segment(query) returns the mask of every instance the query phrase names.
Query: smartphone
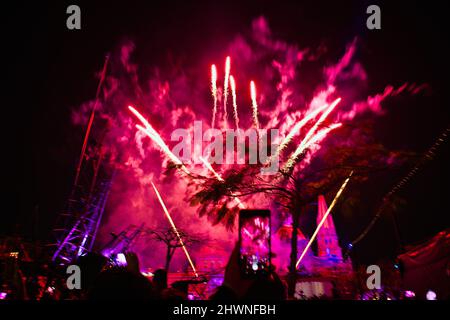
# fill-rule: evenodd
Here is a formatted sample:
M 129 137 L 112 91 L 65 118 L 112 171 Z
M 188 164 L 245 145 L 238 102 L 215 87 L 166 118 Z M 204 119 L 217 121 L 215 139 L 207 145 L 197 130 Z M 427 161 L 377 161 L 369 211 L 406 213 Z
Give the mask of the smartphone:
M 251 277 L 268 275 L 271 262 L 271 235 L 270 210 L 249 210 L 245 209 L 240 211 L 239 216 L 239 262 L 243 275 Z

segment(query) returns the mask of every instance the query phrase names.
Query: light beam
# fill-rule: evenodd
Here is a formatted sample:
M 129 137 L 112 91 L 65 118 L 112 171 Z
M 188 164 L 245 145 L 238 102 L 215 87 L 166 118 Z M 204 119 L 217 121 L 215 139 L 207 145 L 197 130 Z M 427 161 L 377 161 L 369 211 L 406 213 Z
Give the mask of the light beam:
M 341 195 L 350 179 L 353 173 L 353 170 L 344 182 L 338 191 L 332 202 L 330 206 L 324 215 L 311 238 L 302 253 L 296 264 L 296 268 L 297 268 L 304 257 L 307 251 L 315 239 L 322 226 L 326 220 L 326 219 L 335 205 L 337 201 Z
M 194 264 L 189 254 L 180 234 L 179 233 L 169 213 L 161 196 L 158 190 L 153 182 L 151 182 L 152 185 L 154 190 L 166 216 L 174 231 L 177 236 L 179 241 L 186 256 L 195 275 L 195 277 L 198 277 L 198 274 Z

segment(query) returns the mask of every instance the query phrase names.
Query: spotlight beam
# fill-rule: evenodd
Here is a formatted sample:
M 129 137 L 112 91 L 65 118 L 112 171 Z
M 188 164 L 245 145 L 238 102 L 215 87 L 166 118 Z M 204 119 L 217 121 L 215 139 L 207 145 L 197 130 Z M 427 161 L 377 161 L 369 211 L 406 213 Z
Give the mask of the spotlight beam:
M 158 190 L 153 182 L 151 182 L 152 186 L 165 214 L 174 231 L 177 236 L 178 239 L 187 258 L 194 273 L 197 278 L 199 277 L 197 271 L 193 262 L 182 239 L 182 238 L 177 229 L 161 196 Z
M 307 251 L 316 237 L 322 226 L 341 195 L 350 179 L 353 173 L 353 170 L 344 182 L 338 191 L 330 206 L 324 215 L 311 238 L 302 253 L 296 264 L 296 268 L 297 268 L 304 257 Z

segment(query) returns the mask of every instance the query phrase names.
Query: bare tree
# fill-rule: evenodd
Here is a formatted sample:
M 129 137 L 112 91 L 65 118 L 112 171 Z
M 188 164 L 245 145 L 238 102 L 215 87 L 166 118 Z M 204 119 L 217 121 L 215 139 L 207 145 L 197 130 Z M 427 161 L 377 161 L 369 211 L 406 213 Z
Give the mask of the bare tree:
M 185 246 L 188 247 L 206 241 L 205 237 L 198 235 L 189 234 L 185 231 L 177 228 L 177 232 L 172 228 L 166 228 L 168 229 L 154 230 L 150 230 L 147 232 L 151 238 L 159 242 L 165 243 L 166 248 L 165 265 L 165 269 L 168 273 L 172 258 L 177 248 L 181 248 L 183 246 L 180 241 L 180 237 Z

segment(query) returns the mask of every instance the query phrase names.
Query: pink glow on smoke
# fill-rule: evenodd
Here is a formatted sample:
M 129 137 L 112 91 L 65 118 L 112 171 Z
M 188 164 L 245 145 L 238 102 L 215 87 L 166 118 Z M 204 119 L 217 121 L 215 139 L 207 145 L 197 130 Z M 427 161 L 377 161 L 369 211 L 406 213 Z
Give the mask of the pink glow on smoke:
M 173 129 L 183 128 L 193 135 L 193 120 L 202 121 L 205 130 L 211 125 L 213 104 L 211 94 L 210 65 L 222 66 L 226 56 L 230 55 L 232 62 L 231 71 L 238 85 L 242 84 L 236 98 L 239 109 L 239 126 L 244 129 L 251 127 L 253 120 L 252 102 L 247 88 L 252 78 L 257 84 L 257 97 L 260 128 L 279 128 L 282 135 L 287 135 L 298 122 L 313 111 L 341 96 L 341 83 L 354 81 L 366 83 L 368 76 L 361 63 L 356 60 L 357 40 L 352 41 L 345 49 L 342 55 L 318 71 L 322 79 L 313 92 L 303 93 L 301 84 L 309 81 L 301 76 L 302 66 L 321 57 L 327 47 L 303 48 L 274 37 L 266 20 L 262 16 L 252 23 L 251 32 L 236 36 L 228 45 L 220 44 L 223 48 L 223 59 L 206 63 L 193 61 L 183 70 L 174 70 L 165 75 L 157 65 L 147 70 L 141 70 L 138 64 L 133 62 L 135 46 L 129 42 L 122 46 L 111 59 L 112 67 L 105 82 L 104 94 L 106 99 L 99 108 L 99 118 L 108 119 L 110 124 L 105 143 L 113 160 L 122 164 L 113 185 L 105 219 L 100 229 L 99 240 L 102 245 L 110 239 L 110 232 L 119 232 L 131 224 L 138 225 L 144 222 L 148 228 L 166 228 L 168 224 L 151 189 L 150 180 L 156 184 L 178 228 L 197 234 L 201 234 L 211 239 L 207 246 L 190 248 L 194 261 L 214 248 L 227 259 L 236 239 L 236 234 L 228 231 L 221 225 L 212 226 L 206 218 L 199 218 L 195 207 L 188 206 L 187 195 L 193 188 L 183 177 L 162 175 L 168 163 L 158 147 L 145 134 L 135 129 L 136 121 L 125 108 L 130 104 L 137 105 L 170 149 L 176 144 L 169 139 Z M 338 123 L 349 121 L 366 112 L 379 115 L 383 114 L 383 103 L 387 98 L 407 92 L 414 94 L 426 89 L 425 85 L 405 84 L 399 87 L 387 86 L 383 92 L 371 95 L 359 101 L 347 100 L 344 94 L 341 104 L 329 117 L 326 124 L 329 128 Z M 164 255 L 164 247 L 158 242 L 141 241 L 136 249 L 142 258 L 144 266 L 155 268 L 161 267 L 164 262 L 158 258 Z M 94 101 L 87 101 L 71 114 L 73 124 L 84 127 Z M 336 131 L 329 131 L 309 147 L 305 158 L 298 166 L 297 170 L 305 167 L 321 147 L 321 142 Z M 217 71 L 217 106 L 223 106 L 224 86 L 224 71 L 221 66 Z M 272 202 L 261 194 L 245 199 L 246 206 L 269 206 L 276 211 Z M 290 146 L 293 150 L 319 117 L 321 113 L 295 135 Z M 173 259 L 173 270 L 181 270 L 187 263 L 180 249 Z M 217 108 L 215 128 L 224 128 L 223 108 Z M 191 165 L 189 169 L 205 175 L 209 172 L 201 165 Z M 220 174 L 231 167 L 223 166 L 216 169 Z M 195 150 L 195 157 L 202 155 Z M 191 70 L 202 70 L 197 73 Z
M 353 103 L 351 110 L 350 110 L 340 116 L 342 120 L 352 120 L 356 116 L 363 113 L 367 112 L 371 112 L 375 114 L 381 115 L 386 112 L 382 106 L 382 102 L 387 98 L 391 96 L 396 96 L 406 92 L 413 94 L 417 94 L 429 87 L 426 84 L 418 86 L 415 84 L 411 84 L 405 83 L 396 89 L 390 85 L 386 86 L 383 92 L 367 97 L 367 100 Z

